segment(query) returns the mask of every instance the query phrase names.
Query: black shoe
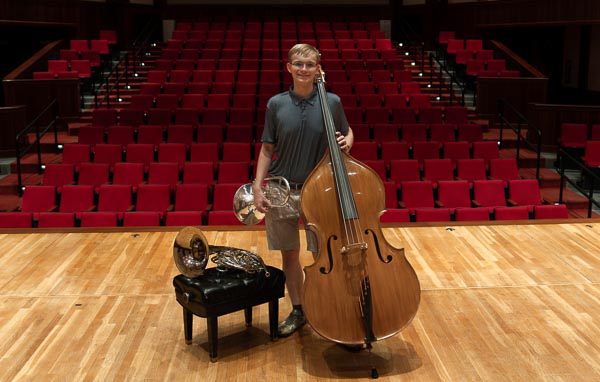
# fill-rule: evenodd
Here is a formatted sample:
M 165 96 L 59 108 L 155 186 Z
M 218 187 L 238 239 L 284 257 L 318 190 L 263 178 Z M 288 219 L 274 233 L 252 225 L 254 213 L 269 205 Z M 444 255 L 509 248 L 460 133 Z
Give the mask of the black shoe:
M 306 319 L 303 313 L 295 311 L 292 311 L 288 317 L 284 321 L 279 324 L 278 329 L 278 337 L 288 337 L 301 327 L 306 324 Z

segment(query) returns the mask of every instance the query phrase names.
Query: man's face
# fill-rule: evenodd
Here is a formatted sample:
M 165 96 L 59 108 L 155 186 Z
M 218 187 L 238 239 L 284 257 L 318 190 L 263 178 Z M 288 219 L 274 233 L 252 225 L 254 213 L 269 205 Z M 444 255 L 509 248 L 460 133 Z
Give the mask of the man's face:
M 296 54 L 291 57 L 291 61 L 287 63 L 287 69 L 292 75 L 294 83 L 313 83 L 316 75 L 320 71 L 320 66 L 317 62 L 316 57 L 312 56 L 301 56 Z

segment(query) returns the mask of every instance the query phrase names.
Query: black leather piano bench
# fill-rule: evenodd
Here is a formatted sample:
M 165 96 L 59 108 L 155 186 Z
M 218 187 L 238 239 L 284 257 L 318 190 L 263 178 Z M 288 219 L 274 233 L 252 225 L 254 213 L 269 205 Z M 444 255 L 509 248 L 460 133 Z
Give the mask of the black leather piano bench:
M 242 270 L 232 269 L 223 272 L 213 268 L 206 269 L 203 275 L 195 278 L 189 278 L 182 275 L 176 276 L 173 281 L 177 300 L 183 308 L 184 332 L 186 344 L 191 344 L 192 340 L 193 314 L 207 319 L 207 326 L 209 350 L 211 361 L 216 361 L 217 357 L 218 325 L 217 317 L 244 309 L 246 325 L 250 327 L 252 320 L 252 307 L 260 304 L 269 303 L 269 326 L 271 339 L 275 340 L 277 336 L 279 298 L 284 297 L 285 277 L 284 272 L 274 267 L 266 266 L 270 274 L 267 278 L 264 272 L 249 274 Z

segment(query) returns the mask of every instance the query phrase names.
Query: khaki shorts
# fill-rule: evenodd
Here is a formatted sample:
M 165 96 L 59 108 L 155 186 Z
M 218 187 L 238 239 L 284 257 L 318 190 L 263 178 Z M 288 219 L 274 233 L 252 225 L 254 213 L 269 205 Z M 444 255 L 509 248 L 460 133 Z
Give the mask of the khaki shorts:
M 291 250 L 300 248 L 300 235 L 299 231 L 300 215 L 300 200 L 301 190 L 291 190 L 288 203 L 283 207 L 274 207 L 267 213 L 265 219 L 267 234 L 268 245 L 270 250 Z M 318 252 L 318 247 L 316 235 L 311 231 L 305 229 L 307 249 L 312 252 Z

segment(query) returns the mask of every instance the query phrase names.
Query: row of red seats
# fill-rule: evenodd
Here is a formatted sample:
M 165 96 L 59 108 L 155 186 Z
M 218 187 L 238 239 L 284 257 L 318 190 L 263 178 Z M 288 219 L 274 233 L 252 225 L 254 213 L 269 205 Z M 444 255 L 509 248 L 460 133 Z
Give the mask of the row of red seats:
M 81 54 L 81 53 L 89 50 L 93 50 L 97 51 L 101 54 L 109 54 L 109 41 L 105 39 L 94 39 L 90 40 L 72 39 L 70 42 L 70 47 L 68 50 L 77 52 Z
M 560 148 L 570 151 L 576 156 L 582 156 L 581 159 L 584 165 L 591 168 L 596 168 L 600 166 L 600 124 L 592 124 L 589 128 L 587 123 L 562 123 L 560 136 L 558 142 Z
M 154 212 L 125 212 L 121 220 L 117 212 L 82 212 L 80 220 L 72 213 L 50 212 L 39 213 L 35 220 L 32 213 L 22 212 L 7 212 L 1 213 L 0 228 L 59 228 L 80 227 L 84 228 L 103 227 L 110 227 L 169 226 L 197 226 L 205 224 L 212 225 L 242 225 L 234 215 L 233 211 L 220 210 L 218 211 L 209 211 L 205 223 L 201 212 L 193 211 L 168 211 L 161 223 L 160 213 Z M 380 218 L 381 223 L 428 222 L 473 221 L 481 221 L 492 220 L 489 211 L 483 208 L 458 208 L 453 211 L 445 208 L 418 208 L 412 216 L 407 209 L 388 209 Z M 568 219 L 568 211 L 566 205 L 544 205 L 534 206 L 533 219 Z M 493 214 L 493 220 L 499 221 L 506 220 L 524 220 L 532 218 L 525 207 L 495 207 Z
M 463 66 L 467 75 L 475 77 L 519 77 L 521 73 L 517 70 L 507 70 L 505 59 L 494 59 L 494 50 L 483 49 L 483 41 L 480 39 L 457 39 L 453 31 L 440 31 L 438 39 L 439 44 L 445 48 L 445 53 L 452 56 L 456 64 Z
M 283 37 L 271 39 L 258 37 L 255 39 L 240 33 L 236 35 L 230 35 L 207 37 L 204 40 L 200 38 L 186 39 L 179 39 L 174 37 L 166 41 L 164 47 L 166 49 L 179 50 L 189 48 L 200 50 L 207 48 L 221 48 L 226 49 L 230 48 L 243 49 L 279 49 L 280 45 L 287 46 L 287 43 L 298 39 L 296 36 L 288 38 Z M 318 50 L 325 49 L 354 50 L 368 50 L 375 49 L 381 51 L 391 49 L 391 43 L 389 39 L 385 38 L 384 32 L 378 31 L 376 37 L 350 38 L 330 38 L 318 36 L 314 36 L 309 39 Z M 192 43 L 196 41 L 201 41 L 205 44 L 210 44 L 197 47 Z
M 42 184 L 60 187 L 71 184 L 93 185 L 97 187 L 102 184 L 129 184 L 135 187 L 145 182 L 153 184 L 168 184 L 172 186 L 180 182 L 187 183 L 202 183 L 211 184 L 215 183 L 246 182 L 251 178 L 252 166 L 252 159 L 248 159 L 248 154 L 243 158 L 231 158 L 236 160 L 215 160 L 216 154 L 205 154 L 201 157 L 202 161 L 189 161 L 179 157 L 170 162 L 158 162 L 150 160 L 149 156 L 142 157 L 134 152 L 128 157 L 132 162 L 120 161 L 118 148 L 100 145 L 92 163 L 82 158 L 72 160 L 68 154 L 66 161 L 60 164 L 48 164 L 45 169 Z M 398 187 L 406 181 L 430 180 L 436 188 L 439 181 L 452 180 L 464 180 L 472 184 L 475 180 L 496 179 L 502 180 L 505 186 L 511 180 L 520 178 L 515 159 L 506 159 L 494 158 L 487 161 L 482 158 L 461 158 L 457 159 L 443 158 L 441 159 L 416 159 L 364 160 L 363 163 L 372 168 L 383 181 L 391 181 Z M 114 152 L 104 150 L 111 148 Z
M 495 158 L 488 161 L 486 167 L 486 160 L 481 158 L 464 158 L 453 160 L 449 158 L 442 159 L 424 159 L 421 164 L 418 159 L 398 159 L 389 161 L 387 168 L 383 167 L 383 171 L 389 170 L 380 175 L 381 179 L 393 182 L 399 190 L 403 182 L 412 181 L 430 181 L 436 190 L 439 183 L 443 181 L 464 180 L 471 187 L 475 181 L 492 179 L 501 180 L 506 188 L 509 181 L 520 179 L 518 167 L 515 158 Z M 365 160 L 364 163 L 377 170 L 377 161 Z M 385 162 L 380 160 L 384 166 Z
M 146 225 L 160 225 L 151 223 L 153 219 L 158 223 L 166 217 L 167 212 L 177 215 L 185 212 L 184 216 L 195 218 L 194 225 L 206 224 L 207 212 L 213 208 L 208 201 L 208 186 L 204 184 L 179 184 L 172 193 L 168 185 L 154 184 L 141 184 L 134 194 L 130 185 L 101 185 L 96 195 L 93 186 L 79 185 L 65 185 L 58 195 L 54 186 L 30 186 L 25 188 L 20 212 L 30 214 L 39 227 L 52 226 L 75 226 L 75 221 L 82 219 L 84 214 L 89 212 L 110 213 L 120 220 L 124 219 L 125 215 L 134 211 L 131 225 L 135 226 Z M 48 212 L 55 212 L 55 216 L 47 216 Z M 228 200 L 228 206 L 232 205 L 232 200 Z M 221 204 L 225 200 L 216 199 Z M 233 184 L 236 188 L 240 186 Z
M 114 164 L 122 161 L 144 163 L 147 167 L 154 162 L 174 162 L 183 167 L 186 162 L 241 162 L 246 163 L 243 170 L 239 171 L 242 175 L 239 179 L 246 180 L 249 170 L 247 163 L 253 161 L 260 149 L 260 143 L 255 144 L 226 142 L 220 146 L 216 143 L 196 143 L 189 145 L 189 152 L 186 145 L 174 143 L 158 144 L 97 144 L 93 146 L 85 144 L 65 144 L 62 161 L 78 165 L 88 162 Z M 494 160 L 499 160 L 499 151 L 495 142 L 488 141 L 474 142 L 472 148 L 469 142 L 414 142 L 412 147 L 408 142 L 383 142 L 380 146 L 375 142 L 356 142 L 352 152 L 353 156 L 374 168 L 384 180 L 390 178 L 397 180 L 406 179 L 401 177 L 415 167 L 422 170 L 428 160 L 445 159 L 451 161 L 446 165 L 452 173 L 458 161 L 465 159 L 481 159 L 481 174 L 485 176 L 484 171 L 493 166 Z M 415 163 L 399 162 L 394 166 L 392 161 L 414 159 Z M 473 175 L 468 176 L 458 174 L 466 179 L 473 179 Z M 516 174 L 516 163 L 514 163 L 514 173 Z M 475 168 L 469 170 L 474 173 Z M 418 171 L 414 173 L 419 176 Z
M 200 109 L 209 108 L 247 107 L 252 108 L 265 106 L 271 94 L 257 95 L 255 91 L 259 85 L 261 90 L 281 90 L 281 83 L 238 83 L 235 88 L 233 83 L 216 83 L 211 86 L 206 83 L 191 83 L 187 86 L 180 82 L 172 82 L 162 85 L 157 82 L 148 82 L 140 85 L 140 92 L 131 96 L 128 108 L 140 108 L 146 111 L 152 108 L 167 108 L 174 109 L 179 107 Z M 415 82 L 383 82 L 376 84 L 372 82 L 347 82 L 345 83 L 335 83 L 331 87 L 332 91 L 340 97 L 346 106 L 351 107 L 361 106 L 366 107 L 377 107 L 390 109 L 400 107 L 407 108 L 411 106 L 431 107 L 430 95 L 421 94 L 419 84 Z M 447 110 L 460 110 L 461 122 L 465 122 L 467 108 L 461 107 L 452 107 Z M 446 108 L 437 108 L 445 113 Z M 244 87 L 244 91 L 240 90 L 243 85 L 249 85 Z M 192 85 L 203 85 L 195 86 L 192 91 Z
M 174 202 L 167 185 L 141 185 L 134 199 L 130 186 L 102 185 L 96 200 L 92 186 L 65 186 L 59 200 L 52 186 L 29 186 L 25 190 L 21 212 L 3 213 L 0 222 L 1 227 L 19 227 L 28 228 L 34 225 L 41 228 L 53 227 L 144 226 L 175 225 L 179 226 L 209 224 L 224 225 L 241 224 L 234 216 L 230 206 L 239 184 L 215 184 L 215 197 L 213 207 L 208 204 L 206 185 L 177 185 Z M 462 181 L 441 181 L 435 197 L 430 182 L 404 182 L 401 200 L 397 203 L 400 208 L 389 207 L 393 202 L 387 201 L 389 193 L 386 192 L 387 211 L 381 218 L 381 222 L 493 220 L 568 218 L 567 206 L 543 204 L 535 192 L 536 180 L 514 180 L 509 187 L 510 197 L 506 200 L 501 181 L 476 181 L 472 197 L 467 184 Z M 59 212 L 47 212 L 58 208 Z
M 99 38 L 88 40 L 74 39 L 69 42 L 69 49 L 63 49 L 59 50 L 60 60 L 48 60 L 48 70 L 45 72 L 33 72 L 33 79 L 78 78 L 89 78 L 93 69 L 100 66 L 102 61 L 102 56 L 107 56 L 110 52 L 110 47 L 117 43 L 117 38 L 116 31 L 112 30 L 99 30 Z
M 398 183 L 405 180 L 417 180 L 423 177 L 433 180 L 448 180 L 457 177 L 471 181 L 478 179 L 485 179 L 488 175 L 505 180 L 519 178 L 515 160 L 500 159 L 494 142 L 473 142 L 472 150 L 467 142 L 447 142 L 443 144 L 436 142 L 414 142 L 411 150 L 406 142 L 382 142 L 380 155 L 375 142 L 368 142 L 372 147 L 357 142 L 358 148 L 351 155 L 373 168 L 383 180 L 392 180 Z M 253 144 L 243 143 L 224 143 L 220 154 L 218 144 L 192 144 L 188 152 L 185 145 L 173 143 L 159 144 L 156 150 L 155 145 L 138 143 L 124 146 L 117 144 L 98 144 L 92 147 L 85 144 L 73 144 L 65 145 L 63 153 L 63 163 L 75 165 L 75 172 L 79 172 L 83 163 L 109 164 L 112 168 L 120 162 L 142 163 L 146 170 L 155 164 L 176 163 L 180 172 L 189 163 L 207 162 L 218 166 L 217 176 L 213 176 L 218 182 L 245 181 L 251 177 L 251 165 L 260 150 L 260 143 Z M 71 181 L 70 169 L 61 169 L 65 174 L 57 179 Z M 180 177 L 173 169 L 171 179 L 179 181 Z M 98 179 L 108 179 L 106 176 Z
M 171 76 L 167 77 L 167 71 L 153 71 L 149 73 L 147 81 L 140 84 L 138 93 L 156 96 L 160 94 L 175 94 L 180 98 L 187 94 L 227 94 L 231 96 L 235 94 L 253 94 L 271 91 L 281 91 L 282 87 L 286 89 L 291 85 L 291 80 L 286 78 L 282 81 L 278 70 L 265 70 L 260 72 L 261 80 L 257 79 L 259 73 L 249 70 L 244 70 L 244 74 L 255 77 L 253 79 L 235 80 L 214 80 L 211 71 L 205 70 L 184 70 L 174 69 Z M 348 78 L 343 70 L 333 70 L 327 84 L 330 90 L 339 95 L 348 95 L 377 94 L 381 96 L 380 104 L 387 101 L 383 98 L 387 95 L 398 94 L 405 94 L 404 104 L 410 103 L 410 95 L 421 93 L 421 85 L 417 82 L 413 82 L 411 73 L 405 70 L 397 71 L 393 80 L 390 71 L 385 70 L 369 72 L 364 70 L 356 71 Z
M 155 60 L 154 65 L 154 69 L 159 70 L 165 70 L 169 72 L 172 70 L 218 70 L 274 70 L 281 71 L 285 66 L 286 59 L 278 58 L 285 53 L 270 53 L 270 51 L 264 51 L 259 54 L 248 52 L 242 52 L 241 57 L 223 58 L 216 57 L 208 58 L 196 58 L 196 51 L 190 51 L 183 49 L 179 54 L 179 58 L 160 58 Z M 386 69 L 393 72 L 405 69 L 404 61 L 401 57 L 397 57 L 395 51 L 393 51 L 392 57 L 383 59 L 379 58 L 355 59 L 328 58 L 321 63 L 325 70 L 367 70 L 369 71 Z M 405 81 L 408 79 L 403 79 L 400 81 Z
M 363 119 L 362 113 L 368 114 L 370 110 L 378 110 L 384 115 L 376 121 L 371 122 L 384 123 L 389 121 L 400 122 L 396 119 L 390 120 L 395 109 L 414 109 L 414 115 L 423 118 L 423 114 L 429 114 L 428 119 L 419 122 L 424 123 L 466 123 L 468 115 L 466 107 L 432 107 L 431 100 L 429 94 L 413 93 L 399 93 L 379 94 L 366 92 L 367 85 L 373 87 L 371 83 L 358 83 L 356 88 L 366 88 L 361 94 L 347 93 L 336 93 L 343 101 L 346 111 L 347 119 L 361 123 L 354 119 L 356 110 L 360 110 L 360 114 L 357 119 Z M 138 109 L 147 113 L 151 110 L 160 109 L 169 110 L 172 115 L 178 108 L 196 109 L 200 113 L 211 112 L 217 109 L 226 110 L 230 108 L 241 109 L 245 108 L 256 109 L 263 111 L 271 94 L 259 95 L 250 100 L 251 93 L 227 93 L 193 94 L 189 93 L 181 94 L 168 93 L 148 94 L 149 89 L 143 93 L 132 95 L 127 109 Z M 413 123 L 417 121 L 407 121 L 403 123 Z M 278 88 L 280 84 L 273 84 Z M 267 89 L 263 85 L 261 89 Z
M 266 31 L 277 31 L 281 29 L 285 30 L 297 27 L 302 30 L 331 31 L 376 31 L 380 29 L 378 20 L 335 20 L 317 19 L 315 20 L 303 18 L 296 21 L 288 20 L 258 20 L 238 21 L 216 20 L 203 20 L 191 22 L 187 21 L 181 21 L 177 22 L 175 29 L 185 31 L 229 31 L 244 30 L 245 32 L 261 30 Z
M 221 58 L 225 59 L 246 58 L 285 59 L 287 54 L 287 48 L 292 46 L 299 41 L 295 39 L 293 40 L 282 40 L 281 43 L 282 48 L 265 43 L 264 48 L 256 47 L 245 45 L 240 42 L 235 44 L 230 44 L 218 42 L 205 42 L 203 47 L 198 47 L 199 43 L 194 40 L 190 40 L 183 44 L 179 48 L 175 48 L 173 43 L 167 45 L 161 52 L 160 59 L 175 59 L 186 58 L 190 59 L 209 58 Z M 396 57 L 395 51 L 392 47 L 390 39 L 376 39 L 370 48 L 343 47 L 319 48 L 324 60 L 333 59 L 391 59 Z M 302 40 L 313 45 L 319 45 L 317 41 Z M 353 45 L 353 40 L 346 40 L 352 43 L 347 45 Z M 333 45 L 340 44 L 342 40 Z
M 407 209 L 412 215 L 417 209 L 428 208 L 440 208 L 452 213 L 458 208 L 485 208 L 493 219 L 496 208 L 521 206 L 525 213 L 525 218 L 533 217 L 534 206 L 539 206 L 545 204 L 541 197 L 538 181 L 534 179 L 517 179 L 508 181 L 508 186 L 505 190 L 502 180 L 475 180 L 471 189 L 467 181 L 457 180 L 440 181 L 435 189 L 432 181 L 408 181 L 402 182 L 398 196 L 398 208 Z M 394 191 L 386 193 L 386 197 L 393 200 L 387 207 L 393 206 Z
M 218 142 L 259 142 L 265 125 L 259 124 L 253 127 L 253 118 L 249 117 L 245 122 L 238 124 L 232 123 L 224 127 L 220 125 L 199 125 L 196 113 L 192 110 L 180 109 L 181 112 L 189 112 L 191 118 L 185 118 L 176 112 L 175 123 L 160 125 L 140 124 L 134 125 L 107 125 L 93 124 L 81 127 L 78 134 L 79 143 L 90 144 L 108 143 L 125 145 L 133 143 L 150 143 L 156 145 L 163 143 L 183 143 L 189 146 L 193 143 Z M 435 141 L 440 143 L 460 141 L 471 142 L 483 140 L 482 126 L 477 124 L 461 123 L 432 123 L 378 124 L 356 124 L 352 126 L 356 143 L 362 143 L 355 148 L 358 152 L 363 142 L 375 142 L 379 145 L 387 141 L 405 141 L 411 145 L 416 141 Z M 249 109 L 234 109 L 230 112 L 245 112 Z M 239 114 L 235 114 L 237 121 L 242 121 Z M 189 120 L 194 117 L 194 121 Z
M 183 143 L 188 149 L 195 143 L 244 143 L 261 141 L 262 128 L 256 129 L 251 125 L 246 124 L 238 125 L 231 124 L 226 127 L 219 125 L 204 125 L 196 126 L 189 124 L 172 124 L 165 127 L 158 125 L 140 125 L 136 127 L 124 125 L 111 126 L 107 128 L 93 125 L 80 127 L 77 142 L 93 146 L 106 143 L 124 146 L 136 143 L 152 144 L 156 147 L 162 143 Z
M 156 125 L 183 124 L 189 123 L 195 125 L 199 123 L 225 126 L 229 124 L 253 123 L 260 124 L 264 123 L 265 107 L 269 97 L 259 97 L 259 106 L 257 110 L 250 108 L 233 108 L 233 110 L 242 112 L 242 114 L 233 113 L 228 106 L 207 106 L 201 110 L 199 105 L 195 107 L 180 107 L 177 96 L 169 94 L 160 94 L 156 97 L 149 95 L 137 94 L 132 97 L 132 102 L 128 109 L 122 109 L 119 114 L 119 124 L 132 125 L 136 126 L 144 123 Z M 428 94 L 408 94 L 409 103 L 405 104 L 407 95 L 401 94 L 395 99 L 399 105 L 390 107 L 382 106 L 365 107 L 349 106 L 344 106 L 346 117 L 351 125 L 381 123 L 386 124 L 425 123 L 438 123 L 451 122 L 444 120 L 444 108 L 432 106 Z M 189 119 L 184 121 L 184 117 Z
M 231 83 L 240 82 L 244 83 L 269 82 L 281 82 L 281 71 L 277 69 L 229 69 L 217 68 L 217 62 L 224 62 L 213 60 L 191 60 L 180 59 L 173 61 L 175 68 L 169 63 L 167 68 L 150 70 L 147 74 L 146 82 L 159 84 L 163 86 L 169 83 L 182 83 L 186 85 L 195 82 L 202 82 L 211 85 L 215 83 Z M 403 69 L 403 60 L 399 58 L 402 68 L 362 69 L 346 69 L 342 67 L 334 68 L 330 60 L 326 74 L 326 79 L 335 82 L 344 82 L 348 81 L 353 83 L 372 82 L 376 85 L 391 82 L 396 83 L 397 88 L 406 83 L 415 83 L 412 77 L 412 72 Z M 193 69 L 196 64 L 205 65 L 204 67 Z M 415 92 L 405 90 L 395 92 Z
M 122 225 L 127 226 L 148 226 L 169 225 L 242 224 L 233 216 L 232 206 L 234 195 L 241 184 L 235 183 L 215 184 L 211 205 L 208 196 L 208 184 L 178 184 L 172 192 L 169 185 L 153 184 L 140 184 L 135 194 L 131 185 L 101 185 L 96 195 L 93 186 L 79 185 L 64 185 L 59 195 L 54 186 L 29 186 L 25 188 L 20 211 L 15 213 L 2 213 L 0 227 L 31 227 L 31 223 L 38 227 L 71 227 L 76 226 L 89 227 Z
M 93 109 L 91 125 L 106 126 L 119 124 L 136 126 L 144 123 L 153 124 L 158 120 L 168 123 L 197 125 L 201 120 L 205 123 L 233 123 L 246 123 L 248 119 L 240 117 L 251 115 L 256 108 L 255 123 L 260 124 L 264 123 L 264 115 L 266 104 L 272 93 L 256 95 L 250 94 L 184 94 L 180 97 L 176 94 L 157 94 L 133 94 L 127 109 Z M 354 94 L 336 93 L 342 99 L 348 120 L 354 125 L 364 123 L 449 123 L 464 124 L 468 122 L 468 110 L 461 106 L 431 107 L 431 100 L 427 94 L 388 94 L 383 96 L 366 94 L 359 96 Z M 241 115 L 232 115 L 231 109 L 236 110 Z M 149 114 L 154 114 L 152 120 L 148 120 Z M 243 108 L 251 111 L 242 112 Z M 159 112 L 150 110 L 166 110 Z
M 122 162 L 105 163 L 101 162 L 83 162 L 76 165 L 72 163 L 59 163 L 46 165 L 42 180 L 42 185 L 53 186 L 57 187 L 57 192 L 61 193 L 64 186 L 69 185 L 83 185 L 94 186 L 97 193 L 100 186 L 105 184 L 126 185 L 132 186 L 134 194 L 140 184 L 167 184 L 173 189 L 179 184 L 205 184 L 209 186 L 209 191 L 212 195 L 213 184 L 249 182 L 250 162 L 186 162 L 181 164 L 170 162 L 152 162 L 148 163 Z
M 175 40 L 180 40 L 185 42 L 196 41 L 204 42 L 209 41 L 239 41 L 242 37 L 246 40 L 271 40 L 284 39 L 319 40 L 324 39 L 328 40 L 341 39 L 351 39 L 355 40 L 364 39 L 381 39 L 385 38 L 385 32 L 378 30 L 367 31 L 365 30 L 355 30 L 351 31 L 345 30 L 321 30 L 317 31 L 309 30 L 296 31 L 292 29 L 288 29 L 280 33 L 273 31 L 267 31 L 264 34 L 262 30 L 249 30 L 243 31 L 239 30 L 217 31 L 209 32 L 211 31 L 193 30 L 189 31 L 179 30 L 174 30 L 172 34 L 171 38 Z
M 72 78 L 90 78 L 92 71 L 91 61 L 87 59 L 82 59 L 80 60 L 73 60 L 69 61 L 65 60 L 48 60 L 48 70 L 44 72 L 37 71 L 33 73 L 33 78 L 38 79 Z
M 404 141 L 410 143 L 417 141 L 436 141 L 442 143 L 447 142 L 462 141 L 471 142 L 483 140 L 483 129 L 481 125 L 470 123 L 415 123 L 393 124 L 353 124 L 352 127 L 356 143 L 363 142 L 373 141 L 380 145 L 384 142 L 389 141 Z M 449 122 L 453 119 L 447 119 Z
M 260 144 L 253 145 L 246 143 L 223 143 L 222 153 L 219 153 L 217 144 L 197 143 L 190 145 L 189 152 L 184 144 L 174 143 L 162 143 L 156 146 L 152 144 L 137 143 L 124 146 L 117 144 L 99 144 L 92 146 L 85 144 L 70 144 L 64 145 L 62 157 L 64 163 L 70 163 L 78 166 L 82 163 L 92 162 L 97 163 L 106 163 L 111 165 L 120 162 L 144 163 L 146 167 L 155 162 L 161 163 L 166 162 L 178 163 L 181 169 L 186 162 L 236 163 L 241 162 L 247 164 L 253 160 L 253 152 L 258 152 Z
M 380 218 L 381 222 L 386 223 L 411 222 L 440 222 L 461 221 L 465 222 L 474 221 L 486 221 L 493 220 L 497 221 L 539 219 L 568 219 L 568 210 L 565 204 L 551 205 L 534 205 L 533 216 L 524 206 L 506 207 L 495 207 L 491 214 L 486 208 L 470 207 L 457 208 L 453 210 L 445 208 L 417 208 L 412 215 L 407 209 L 388 209 Z
M 133 98 L 134 104 L 128 108 L 119 111 L 119 124 L 135 126 L 146 124 L 166 126 L 170 124 L 190 124 L 219 125 L 223 127 L 233 124 L 261 125 L 264 121 L 266 103 L 269 97 L 259 97 L 259 105 L 257 109 L 249 108 L 237 108 L 208 106 L 203 109 L 191 107 L 181 107 L 173 105 L 169 107 L 153 107 L 153 96 L 145 97 L 139 95 Z M 371 107 L 345 106 L 345 112 L 347 119 L 352 126 L 359 124 L 420 124 L 445 123 L 454 121 L 453 119 L 445 120 L 443 107 L 432 107 L 428 94 L 413 94 L 409 96 L 410 101 L 409 106 L 403 106 L 402 102 L 405 101 L 405 95 L 399 95 L 398 99 L 400 106 L 389 109 L 385 106 Z
M 159 58 L 163 60 L 192 59 L 225 59 L 230 60 L 253 59 L 259 59 L 286 60 L 289 47 L 293 46 L 299 40 L 281 41 L 282 48 L 252 48 L 230 47 L 219 47 L 218 44 L 210 44 L 206 43 L 207 46 L 214 45 L 218 45 L 215 47 L 206 47 L 202 48 L 192 47 L 199 45 L 190 40 L 184 49 L 176 49 L 164 48 L 161 52 Z M 387 61 L 396 58 L 396 51 L 391 49 L 386 50 L 374 49 L 364 50 L 348 49 L 323 49 L 321 52 L 324 60 L 342 59 L 347 60 L 360 59 L 364 61 L 371 60 L 383 60 Z M 302 40 L 308 43 L 313 42 Z
M 561 125 L 560 137 L 558 142 L 560 147 L 565 148 L 571 147 L 572 148 L 584 148 L 586 143 L 588 140 L 595 141 L 600 141 L 600 123 L 592 124 L 589 127 L 587 123 L 581 123 L 563 122 Z
M 264 121 L 265 108 L 257 111 L 250 108 L 207 108 L 201 111 L 194 108 L 188 108 L 164 109 L 158 108 L 150 109 L 146 112 L 142 108 L 122 109 L 119 114 L 119 125 L 133 126 L 156 125 L 165 127 L 173 124 L 178 125 L 191 125 L 195 130 L 197 125 L 200 133 L 215 127 L 222 131 L 225 128 L 229 129 L 237 125 L 245 129 L 251 129 L 256 121 Z M 198 138 L 198 142 L 204 140 Z M 220 137 L 217 141 L 221 141 Z
M 371 160 L 384 160 L 387 165 L 390 161 L 398 159 L 417 159 L 422 166 L 423 161 L 427 159 L 451 159 L 455 161 L 459 159 L 485 159 L 487 169 L 489 160 L 500 158 L 497 142 L 491 141 L 481 141 L 469 142 L 463 141 L 453 142 L 417 141 L 410 143 L 403 141 L 385 141 L 380 144 L 376 142 L 355 142 L 351 151 L 351 155 L 362 161 Z

